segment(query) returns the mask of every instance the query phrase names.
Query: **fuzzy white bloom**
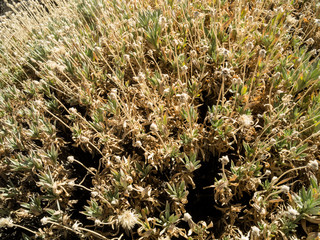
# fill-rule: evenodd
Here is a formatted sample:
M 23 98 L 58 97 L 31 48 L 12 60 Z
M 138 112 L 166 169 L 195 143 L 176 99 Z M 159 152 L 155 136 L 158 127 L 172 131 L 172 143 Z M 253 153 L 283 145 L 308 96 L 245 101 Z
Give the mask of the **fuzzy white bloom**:
M 109 94 L 110 98 L 110 99 L 115 100 L 117 99 L 117 89 L 116 88 L 112 88 Z
M 139 72 L 138 75 L 139 79 L 142 80 L 146 80 L 146 76 L 143 72 Z
M 142 147 L 142 143 L 139 139 L 137 142 L 136 140 L 135 147 L 141 148 Z
M 254 47 L 254 45 L 251 41 L 247 43 L 246 46 L 247 50 L 249 50 L 249 51 L 253 49 Z
M 287 94 L 283 96 L 282 99 L 283 103 L 286 104 L 290 103 L 292 101 L 293 97 L 291 94 Z
M 40 221 L 41 221 L 42 225 L 44 225 L 48 224 L 49 220 L 51 219 L 47 217 L 43 217 Z
M 51 60 L 48 60 L 47 62 L 47 66 L 51 69 L 56 69 L 58 65 L 57 63 Z
M 309 164 L 308 162 L 307 167 L 314 171 L 317 171 L 319 167 L 318 161 L 316 160 L 311 160 L 313 161 L 309 161 Z
M 130 55 L 126 54 L 124 54 L 124 59 L 129 62 L 130 60 Z
M 153 132 L 157 132 L 158 130 L 158 128 L 156 124 L 154 123 L 153 122 L 150 126 L 150 130 Z
M 183 94 L 177 94 L 177 97 L 179 97 L 181 102 L 182 103 L 186 103 L 188 101 L 189 97 L 189 95 L 185 93 L 181 93 Z
M 186 74 L 188 69 L 189 68 L 185 65 L 184 64 L 181 68 L 181 72 L 182 74 Z
M 296 25 L 298 21 L 298 20 L 293 17 L 290 15 L 288 15 L 286 21 L 287 19 L 287 22 L 291 25 Z
M 13 227 L 14 225 L 14 224 L 11 218 L 9 217 L 5 217 L 7 218 L 0 218 L 0 228 L 7 227 Z
M 290 187 L 286 185 L 282 185 L 280 188 L 280 190 L 284 193 L 289 193 L 290 189 Z
M 219 55 L 221 55 L 228 58 L 229 56 L 230 58 L 231 52 L 230 51 L 224 48 L 219 48 L 218 51 Z
M 246 127 L 249 127 L 253 125 L 253 120 L 251 115 L 248 115 L 244 114 L 240 116 L 239 120 L 242 125 Z
M 219 161 L 223 164 L 221 165 L 227 165 L 229 162 L 229 157 L 228 156 L 224 156 L 220 158 L 219 157 Z
M 138 216 L 134 211 L 130 210 L 125 210 L 125 211 L 121 213 L 118 217 L 119 222 L 122 227 L 126 230 L 130 230 L 137 224 L 138 220 Z
M 38 99 L 34 101 L 34 104 L 38 106 L 39 107 L 43 106 L 43 101 L 39 99 Z
M 98 227 L 102 226 L 103 222 L 101 220 L 97 219 L 94 220 L 96 221 L 94 221 L 96 226 L 100 226 Z
M 73 107 L 72 107 L 68 109 L 70 110 L 69 111 L 73 114 L 77 114 L 77 109 Z
M 100 194 L 96 191 L 92 191 L 91 194 L 91 195 L 93 198 L 99 195 Z
M 71 180 L 66 184 L 70 187 L 74 187 L 76 183 L 75 184 L 75 179 L 73 179 Z
M 186 223 L 187 222 L 192 219 L 191 215 L 188 213 L 184 213 L 184 215 L 183 219 Z
M 278 179 L 278 177 L 277 176 L 273 176 L 271 180 L 271 183 L 275 183 Z
M 251 229 L 251 235 L 254 237 L 259 237 L 260 235 L 260 229 L 258 227 L 254 226 L 252 226 Z
M 262 59 L 263 58 L 265 57 L 267 52 L 265 51 L 267 50 L 262 49 L 259 51 L 259 55 Z
M 266 170 L 265 173 L 266 177 L 267 176 L 271 175 L 271 171 L 270 170 Z
M 170 93 L 170 88 L 166 88 L 165 90 L 164 88 L 163 94 L 166 95 Z
M 295 209 L 290 206 L 289 205 L 287 212 L 286 210 L 286 215 L 291 219 L 293 220 L 297 218 L 296 217 L 300 215 L 300 213 Z
M 67 159 L 70 163 L 73 163 L 75 160 L 74 156 L 68 156 Z

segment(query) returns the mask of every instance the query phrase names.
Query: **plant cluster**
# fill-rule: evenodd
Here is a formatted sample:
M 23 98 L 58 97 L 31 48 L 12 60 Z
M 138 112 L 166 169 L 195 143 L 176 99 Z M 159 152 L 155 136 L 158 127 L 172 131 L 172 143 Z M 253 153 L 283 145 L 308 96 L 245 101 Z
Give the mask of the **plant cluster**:
M 7 5 L 13 10 L 0 18 L 0 239 L 161 239 L 313 239 L 320 236 L 320 176 L 318 169 L 320 117 L 320 4 L 315 0 L 160 0 L 156 1 L 114 0 L 31 0 Z

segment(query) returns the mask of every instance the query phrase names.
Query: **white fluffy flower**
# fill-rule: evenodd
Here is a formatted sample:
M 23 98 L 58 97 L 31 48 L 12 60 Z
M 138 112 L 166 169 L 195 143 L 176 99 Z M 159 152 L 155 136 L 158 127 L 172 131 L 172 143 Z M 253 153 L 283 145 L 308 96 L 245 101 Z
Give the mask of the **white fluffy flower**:
M 156 124 L 154 123 L 153 122 L 150 126 L 150 130 L 153 132 L 157 132 L 158 130 L 158 128 Z
M 259 55 L 262 59 L 263 58 L 265 57 L 267 52 L 265 51 L 267 50 L 262 49 L 259 51 Z
M 118 219 L 121 226 L 126 230 L 130 230 L 137 224 L 138 220 L 138 216 L 134 211 L 130 210 L 126 210 L 123 212 L 118 217 Z
M 295 209 L 290 206 L 289 205 L 287 212 L 286 210 L 286 215 L 291 219 L 297 219 L 295 218 L 301 214 Z
M 0 218 L 0 228 L 7 227 L 13 227 L 14 224 L 13 223 L 12 219 L 9 217 L 5 218 Z
M 307 167 L 314 171 L 317 171 L 319 167 L 318 161 L 316 160 L 311 160 L 313 161 L 309 161 L 309 164 L 308 162 Z
M 227 165 L 229 162 L 229 157 L 228 156 L 224 156 L 219 159 L 219 160 L 222 164 L 223 165 Z
M 259 237 L 260 235 L 260 229 L 258 227 L 254 226 L 252 226 L 251 229 L 251 235 L 254 237 Z
M 48 221 L 51 220 L 47 217 L 43 217 L 40 221 L 41 221 L 42 225 L 44 225 L 48 224 Z
M 240 116 L 239 120 L 242 125 L 246 127 L 249 127 L 253 125 L 253 120 L 251 115 L 248 115 L 244 114 Z
M 74 156 L 68 156 L 67 159 L 70 163 L 73 163 L 75 160 Z
M 290 189 L 290 187 L 286 185 L 282 185 L 280 188 L 280 190 L 284 193 L 289 193 Z

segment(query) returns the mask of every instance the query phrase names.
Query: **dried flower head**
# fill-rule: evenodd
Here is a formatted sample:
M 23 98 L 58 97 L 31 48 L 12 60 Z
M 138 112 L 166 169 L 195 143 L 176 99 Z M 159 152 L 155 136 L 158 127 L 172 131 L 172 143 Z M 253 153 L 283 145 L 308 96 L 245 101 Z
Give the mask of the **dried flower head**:
M 181 68 L 181 74 L 186 74 L 188 69 L 189 68 L 185 65 L 184 64 Z
M 50 219 L 51 218 L 45 217 L 44 216 L 41 220 L 42 225 L 44 225 L 48 224 L 48 223 Z
M 181 93 L 183 94 L 177 94 L 176 96 L 180 98 L 180 102 L 182 103 L 186 103 L 188 101 L 189 97 L 189 95 L 185 93 Z
M 224 156 L 220 158 L 219 159 L 219 163 L 220 161 L 222 165 L 227 165 L 229 162 L 229 158 L 226 154 L 226 156 Z
M 142 147 L 142 142 L 139 140 L 137 140 L 135 144 L 135 147 L 140 148 Z
M 250 127 L 254 124 L 253 123 L 252 115 L 248 115 L 244 114 L 240 116 L 239 120 L 242 126 L 243 125 L 245 127 Z
M 126 230 L 131 230 L 138 222 L 138 215 L 132 210 L 125 210 L 125 211 L 121 213 L 118 217 L 119 222 L 122 227 Z
M 9 217 L 5 217 L 7 218 L 0 218 L 0 228 L 9 227 L 13 227 L 14 225 L 12 219 Z
M 265 58 L 267 52 L 265 51 L 267 50 L 261 49 L 259 52 L 259 57 L 264 58 Z
M 309 161 L 309 164 L 308 162 L 307 167 L 313 171 L 317 171 L 319 167 L 318 161 L 316 160 L 311 160 L 313 161 Z
M 158 128 L 156 124 L 154 123 L 153 122 L 150 126 L 150 130 L 153 132 L 157 132 L 158 130 Z
M 75 160 L 74 156 L 68 156 L 67 159 L 70 163 L 73 163 Z
M 281 187 L 280 185 L 280 189 L 283 193 L 287 194 L 285 193 L 289 193 L 290 189 L 290 187 L 286 185 L 282 185 Z
M 270 170 L 266 170 L 265 173 L 266 177 L 267 176 L 271 175 L 271 171 Z
M 252 226 L 251 229 L 251 235 L 254 237 L 259 237 L 260 235 L 260 229 L 258 227 L 254 226 Z
M 299 217 L 300 213 L 295 209 L 291 207 L 293 206 L 289 206 L 286 212 L 285 213 L 285 214 L 288 218 L 293 220 L 297 218 L 298 215 Z
M 253 49 L 254 48 L 254 44 L 252 42 L 248 42 L 246 45 L 246 49 L 249 51 Z

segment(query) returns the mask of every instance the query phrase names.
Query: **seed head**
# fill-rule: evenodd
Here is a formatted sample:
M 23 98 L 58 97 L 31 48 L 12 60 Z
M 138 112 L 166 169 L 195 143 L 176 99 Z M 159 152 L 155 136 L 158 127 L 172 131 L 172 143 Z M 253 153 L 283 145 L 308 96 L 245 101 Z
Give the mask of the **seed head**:
M 48 221 L 51 220 L 47 217 L 43 217 L 40 221 L 41 221 L 42 225 L 44 225 L 48 224 Z
M 265 58 L 266 54 L 266 50 L 262 49 L 259 51 L 259 57 L 264 58 Z
M 229 158 L 227 155 L 222 157 L 218 160 L 223 164 L 221 165 L 227 165 L 229 162 Z
M 266 177 L 267 176 L 271 175 L 271 171 L 270 170 L 266 170 L 265 173 Z
M 68 156 L 67 159 L 70 163 L 74 162 L 75 160 L 74 156 Z
M 186 222 L 190 221 L 192 218 L 190 214 L 188 213 L 184 213 L 183 221 L 184 220 Z
M 142 147 L 142 144 L 140 140 L 139 140 L 137 141 L 136 142 L 135 147 L 140 148 Z
M 118 216 L 118 219 L 121 226 L 126 230 L 130 230 L 137 224 L 138 220 L 138 216 L 134 211 L 130 210 L 125 210 L 123 213 Z
M 252 42 L 248 42 L 246 45 L 247 50 L 249 50 L 249 51 L 253 49 L 254 48 L 254 44 Z
M 252 226 L 251 229 L 251 235 L 254 237 L 259 237 L 260 235 L 260 229 L 258 227 L 254 226 Z
M 9 228 L 14 226 L 12 219 L 9 217 L 5 217 L 7 218 L 1 218 L 0 221 L 0 228 L 9 227 Z
M 250 127 L 253 123 L 252 117 L 253 116 L 244 114 L 240 116 L 239 120 L 242 125 L 246 127 Z
M 188 69 L 189 68 L 185 65 L 184 64 L 181 68 L 181 72 L 182 74 L 186 74 Z
M 157 132 L 158 130 L 158 128 L 156 124 L 154 123 L 153 122 L 150 126 L 150 130 L 153 132 Z
M 286 210 L 286 215 L 291 219 L 293 220 L 297 218 L 296 217 L 300 215 L 300 213 L 295 209 L 290 206 L 289 205 L 287 212 Z
M 280 190 L 284 193 L 289 193 L 290 189 L 290 187 L 286 185 L 282 185 L 280 188 Z
M 313 161 L 309 161 L 309 164 L 308 162 L 307 167 L 313 171 L 317 171 L 319 167 L 318 161 L 316 160 L 311 160 Z

